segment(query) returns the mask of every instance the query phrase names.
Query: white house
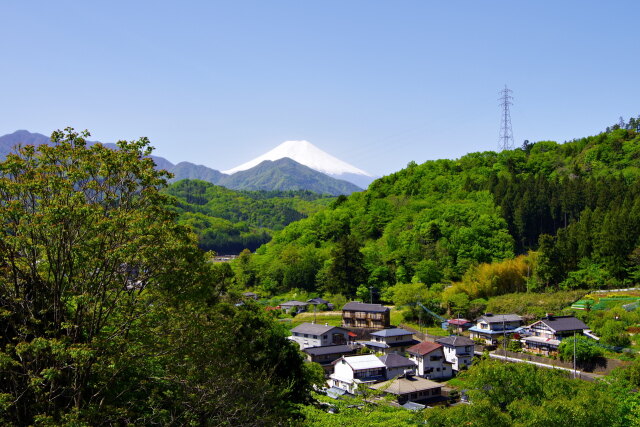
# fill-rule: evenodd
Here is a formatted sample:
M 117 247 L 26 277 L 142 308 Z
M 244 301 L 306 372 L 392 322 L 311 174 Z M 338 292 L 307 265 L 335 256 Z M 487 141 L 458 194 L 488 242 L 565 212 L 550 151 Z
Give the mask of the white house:
M 413 333 L 409 331 L 399 328 L 391 328 L 389 329 L 384 329 L 370 334 L 371 338 L 371 341 L 364 342 L 364 345 L 374 351 L 386 354 L 393 353 L 402 353 L 409 347 L 419 342 L 413 338 Z
M 311 347 L 316 347 L 347 344 L 349 340 L 348 331 L 340 327 L 310 323 L 303 323 L 292 329 L 289 339 L 299 344 L 301 349 L 305 349 Z
M 375 355 L 361 355 L 363 356 L 342 357 L 333 363 L 334 367 L 333 373 L 330 376 L 328 382 L 329 386 L 339 388 L 347 391 L 350 393 L 355 394 L 359 384 L 371 384 L 385 380 L 386 365 Z
M 379 357 L 386 367 L 386 379 L 391 379 L 409 373 L 415 374 L 417 364 L 413 361 L 405 357 L 398 354 L 392 353 Z
M 452 369 L 455 371 L 460 371 L 460 369 L 471 365 L 474 356 L 475 344 L 471 339 L 461 336 L 452 335 L 452 336 L 441 338 L 436 340 L 436 343 L 441 344 L 443 347 L 445 359 L 452 364 Z
M 447 361 L 444 354 L 444 348 L 442 344 L 426 341 L 406 349 L 409 355 L 409 359 L 413 360 L 417 365 L 417 374 L 422 377 L 429 379 L 447 379 L 453 377 L 452 363 Z

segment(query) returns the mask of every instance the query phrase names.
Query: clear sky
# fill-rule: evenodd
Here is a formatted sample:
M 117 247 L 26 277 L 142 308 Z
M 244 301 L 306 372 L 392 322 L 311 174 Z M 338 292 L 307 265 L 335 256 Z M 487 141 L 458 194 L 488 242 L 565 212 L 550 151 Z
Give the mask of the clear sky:
M 513 91 L 512 123 L 516 143 L 549 139 L 560 141 L 595 134 L 619 118 L 640 115 L 640 47 L 638 31 L 640 1 L 630 1 L 390 1 L 386 0 L 288 1 L 263 0 L 195 1 L 0 1 L 0 135 L 23 129 L 48 134 L 54 129 L 70 126 L 91 131 L 93 139 L 106 142 L 148 136 L 157 154 L 175 162 L 185 160 L 224 170 L 254 158 L 286 140 L 306 139 L 327 152 L 379 176 L 403 168 L 410 161 L 458 157 L 470 151 L 496 150 L 500 123 L 498 92 L 506 83 Z

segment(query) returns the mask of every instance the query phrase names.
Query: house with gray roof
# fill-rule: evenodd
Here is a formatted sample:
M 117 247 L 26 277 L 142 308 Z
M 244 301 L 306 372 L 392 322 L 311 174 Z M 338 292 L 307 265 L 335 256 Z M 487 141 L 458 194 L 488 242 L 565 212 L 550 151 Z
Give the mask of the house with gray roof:
M 447 337 L 436 339 L 436 343 L 441 344 L 443 348 L 445 358 L 447 362 L 451 363 L 452 369 L 457 372 L 461 370 L 462 368 L 470 366 L 472 364 L 475 348 L 475 344 L 473 340 L 463 336 L 453 335 Z
M 573 316 L 559 316 L 547 315 L 546 317 L 530 325 L 526 328 L 530 335 L 521 339 L 524 348 L 530 351 L 547 355 L 556 354 L 562 339 L 576 335 L 587 335 L 593 337 L 585 323 Z
M 468 329 L 471 334 L 471 338 L 484 341 L 488 345 L 496 345 L 498 342 L 498 337 L 510 336 L 515 333 L 523 324 L 523 319 L 519 315 L 513 314 L 498 314 L 487 313 L 477 319 L 475 325 Z
M 305 349 L 311 347 L 318 347 L 334 345 L 341 345 L 348 344 L 349 340 L 349 331 L 340 327 L 332 326 L 326 324 L 302 323 L 291 330 L 291 335 L 289 339 L 299 344 L 301 349 Z
M 419 342 L 413 338 L 413 333 L 401 328 L 390 328 L 374 332 L 370 334 L 371 340 L 362 343 L 368 348 L 376 352 L 380 352 L 385 354 L 394 353 L 403 353 L 409 347 L 413 346 Z
M 390 327 L 390 308 L 377 304 L 368 304 L 354 301 L 344 305 L 342 311 L 342 327 L 360 328 L 381 329 Z
M 294 300 L 290 301 L 289 301 L 279 304 L 279 308 L 280 308 L 286 312 L 289 313 L 295 312 L 296 313 L 306 311 L 307 307 L 309 304 L 307 302 L 303 302 Z
M 386 368 L 386 379 L 391 379 L 407 373 L 415 374 L 417 364 L 413 361 L 405 357 L 395 353 L 391 353 L 379 357 L 380 360 L 385 364 Z
M 302 350 L 307 355 L 307 361 L 319 363 L 326 370 L 333 370 L 331 363 L 343 356 L 348 356 L 355 355 L 361 346 L 357 344 L 344 344 L 342 345 L 334 345 L 315 347 L 309 347 Z

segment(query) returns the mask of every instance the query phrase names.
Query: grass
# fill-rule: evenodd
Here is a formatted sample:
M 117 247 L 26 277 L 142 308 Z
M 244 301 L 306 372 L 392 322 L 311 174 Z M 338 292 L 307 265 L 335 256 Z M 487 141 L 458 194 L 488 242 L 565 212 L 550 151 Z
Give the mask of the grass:
M 326 323 L 332 326 L 341 326 L 342 322 L 342 312 L 334 311 L 329 311 L 327 312 L 317 312 L 315 315 L 315 319 L 316 323 L 320 324 L 324 324 Z M 314 312 L 304 312 L 298 314 L 289 322 L 289 326 L 292 328 L 306 322 L 309 323 L 314 321 Z

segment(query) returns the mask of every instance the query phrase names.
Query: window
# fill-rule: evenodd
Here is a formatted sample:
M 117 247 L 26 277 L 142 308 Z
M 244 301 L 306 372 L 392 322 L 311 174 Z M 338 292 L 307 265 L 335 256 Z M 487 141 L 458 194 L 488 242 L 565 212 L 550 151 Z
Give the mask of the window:
M 323 335 L 323 339 L 327 339 L 328 335 L 324 334 L 326 335 Z

